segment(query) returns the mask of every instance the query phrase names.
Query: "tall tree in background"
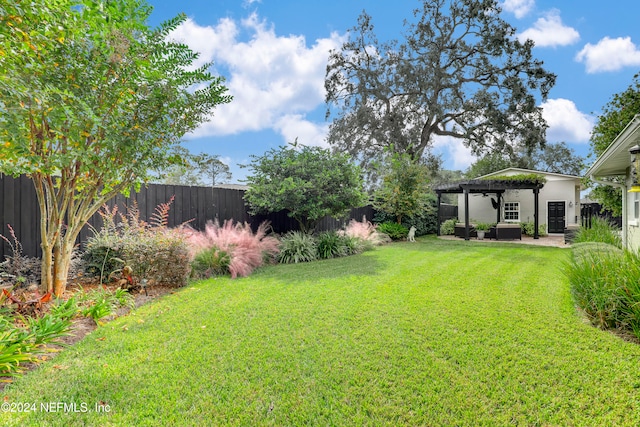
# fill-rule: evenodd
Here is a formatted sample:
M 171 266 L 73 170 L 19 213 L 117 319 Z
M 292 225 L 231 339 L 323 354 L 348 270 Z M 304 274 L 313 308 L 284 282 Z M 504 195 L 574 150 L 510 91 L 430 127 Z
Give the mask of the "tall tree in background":
M 511 167 L 528 169 L 546 172 L 578 176 L 581 176 L 585 165 L 585 159 L 579 155 L 563 141 L 556 143 L 548 143 L 543 148 L 539 148 L 531 153 L 516 153 L 517 157 L 515 159 L 501 153 L 492 153 L 481 158 L 474 162 L 465 173 L 466 178 L 472 179 Z
M 153 180 L 160 183 L 174 185 L 212 186 L 219 184 L 228 182 L 232 177 L 229 166 L 222 162 L 219 156 L 205 153 L 193 154 L 186 148 L 182 146 L 177 146 L 173 151 L 177 158 L 181 159 L 180 163 L 170 165 L 157 171 L 157 175 Z
M 197 57 L 186 45 L 169 41 L 167 37 L 186 17 L 181 15 L 151 30 L 146 23 L 152 8 L 141 0 L 96 1 L 90 0 L 16 0 L 0 3 L 0 139 L 3 145 L 0 154 L 0 171 L 12 175 L 26 174 L 34 182 L 41 218 L 40 231 L 42 242 L 42 288 L 60 296 L 65 289 L 71 256 L 79 231 L 92 215 L 113 196 L 145 181 L 153 167 L 172 163 L 171 149 L 182 137 L 207 119 L 217 105 L 231 101 L 221 80 L 208 72 L 209 63 L 193 70 L 192 64 Z
M 515 36 L 516 29 L 500 18 L 498 0 L 429 0 L 423 2 L 423 8 L 414 12 L 417 22 L 405 24 L 408 31 L 404 41 L 379 42 L 375 35 L 371 17 L 364 11 L 341 50 L 331 52 L 325 76 L 327 119 L 336 108 L 336 117 L 331 124 L 328 140 L 337 151 L 352 153 L 366 168 L 385 154 L 385 148 L 392 146 L 395 153 L 407 153 L 414 162 L 427 153 L 434 136 L 459 138 L 477 155 L 500 151 L 512 157 L 519 146 L 532 150 L 544 143 L 546 126 L 535 96 L 544 100 L 555 81 L 555 75 L 544 70 L 542 62 L 532 57 L 533 41 L 520 42 Z
M 606 104 L 592 131 L 591 138 L 591 144 L 592 154 L 598 156 L 602 154 L 614 140 L 619 133 L 626 127 L 636 114 L 640 114 L 640 74 L 636 74 L 631 85 L 627 89 L 620 93 L 613 95 L 612 99 Z M 591 192 L 591 197 L 596 200 L 606 209 L 610 211 L 616 216 L 622 215 L 622 192 L 620 188 L 610 186 L 596 185 Z

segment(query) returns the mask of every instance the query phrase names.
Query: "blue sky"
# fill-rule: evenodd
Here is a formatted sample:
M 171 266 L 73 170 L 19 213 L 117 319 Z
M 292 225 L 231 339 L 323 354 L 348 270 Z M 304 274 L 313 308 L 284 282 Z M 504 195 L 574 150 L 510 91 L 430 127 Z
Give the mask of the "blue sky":
M 324 119 L 324 73 L 329 50 L 339 47 L 364 8 L 371 16 L 379 39 L 401 38 L 403 19 L 412 19 L 412 10 L 420 6 L 419 0 L 370 1 L 350 0 L 302 1 L 298 0 L 189 0 L 180 2 L 165 0 L 148 0 L 154 8 L 150 22 L 153 26 L 184 11 L 189 19 L 172 35 L 200 53 L 202 62 L 214 61 L 214 73 L 224 76 L 233 101 L 218 108 L 209 122 L 185 138 L 184 145 L 192 151 L 218 154 L 231 168 L 234 183 L 241 181 L 248 172 L 237 165 L 249 163 L 251 154 L 260 155 L 270 148 L 280 146 L 297 138 L 302 145 L 323 145 L 329 123 Z M 550 127 L 547 133 L 547 142 L 565 141 L 581 155 L 589 154 L 589 134 L 598 114 L 613 95 L 627 88 L 640 68 L 640 32 L 636 21 L 640 7 L 636 0 L 580 1 L 502 0 L 503 18 L 517 28 L 518 36 L 535 40 L 534 56 L 544 61 L 546 69 L 557 75 L 557 81 L 546 102 L 541 104 Z M 434 141 L 434 152 L 442 155 L 445 169 L 466 169 L 475 159 L 460 141 L 443 138 Z

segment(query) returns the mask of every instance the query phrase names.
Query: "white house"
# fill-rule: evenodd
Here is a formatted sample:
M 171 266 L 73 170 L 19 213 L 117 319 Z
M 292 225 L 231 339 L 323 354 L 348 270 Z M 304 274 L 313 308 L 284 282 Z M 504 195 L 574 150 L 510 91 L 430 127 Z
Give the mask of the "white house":
M 627 125 L 623 131 L 613 140 L 609 146 L 597 159 L 586 173 L 595 183 L 622 188 L 623 192 L 622 203 L 622 238 L 624 246 L 635 251 L 640 250 L 640 193 L 636 191 L 632 192 L 628 191 L 633 187 L 637 187 L 639 178 L 634 179 L 633 172 L 640 174 L 640 131 L 640 115 L 636 115 Z M 621 178 L 617 181 L 610 181 L 614 178 Z
M 579 220 L 580 210 L 580 200 L 581 178 L 576 176 L 545 172 L 516 168 L 507 168 L 478 178 L 481 179 L 500 176 L 509 176 L 525 174 L 536 174 L 544 176 L 547 180 L 543 188 L 539 190 L 538 203 L 538 223 L 546 225 L 547 233 L 563 233 L 566 226 L 577 224 Z M 533 222 L 535 209 L 533 191 L 529 189 L 508 189 L 502 195 L 500 199 L 489 193 L 481 193 L 469 194 L 469 216 L 472 220 L 491 223 L 500 222 Z M 459 212 L 465 212 L 465 198 L 463 194 L 459 194 L 458 199 Z M 496 206 L 499 200 L 501 204 L 501 217 L 498 222 Z

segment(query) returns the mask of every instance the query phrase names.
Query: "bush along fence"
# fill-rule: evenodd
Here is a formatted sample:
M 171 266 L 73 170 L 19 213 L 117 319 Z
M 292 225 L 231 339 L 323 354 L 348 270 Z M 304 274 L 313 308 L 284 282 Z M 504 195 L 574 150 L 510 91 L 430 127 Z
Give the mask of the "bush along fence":
M 136 192 L 132 191 L 129 197 L 119 195 L 106 204 L 111 208 L 117 205 L 120 212 L 124 212 L 136 203 L 142 220 L 148 221 L 158 205 L 167 202 L 173 197 L 168 226 L 174 227 L 186 222 L 197 230 L 204 230 L 207 222 L 218 220 L 221 224 L 226 220 L 232 219 L 237 222 L 247 222 L 255 232 L 262 221 L 269 220 L 272 232 L 283 233 L 299 229 L 297 222 L 288 216 L 286 211 L 264 215 L 251 216 L 248 212 L 248 208 L 243 200 L 245 186 L 202 187 L 154 184 L 150 184 Z M 37 257 L 41 256 L 39 229 L 40 216 L 36 194 L 30 179 L 25 176 L 16 178 L 0 175 L 0 235 L 10 236 L 9 224 L 13 229 L 17 238 L 22 243 L 24 256 Z M 371 205 L 352 209 L 345 219 L 338 220 L 328 217 L 319 224 L 318 231 L 333 230 L 341 228 L 352 219 L 362 220 L 363 215 L 370 221 L 375 213 Z M 95 214 L 80 234 L 78 244 L 84 244 L 93 234 L 91 227 L 99 229 L 103 226 L 100 215 Z M 0 239 L 0 261 L 4 260 L 6 255 L 10 255 L 11 251 L 7 243 Z

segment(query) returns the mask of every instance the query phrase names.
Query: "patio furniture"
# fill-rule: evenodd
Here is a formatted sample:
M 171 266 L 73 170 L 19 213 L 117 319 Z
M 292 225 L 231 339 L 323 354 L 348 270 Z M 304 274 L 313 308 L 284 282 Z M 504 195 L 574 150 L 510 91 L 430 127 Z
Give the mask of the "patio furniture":
M 522 236 L 521 227 L 519 223 L 498 223 L 496 227 L 496 240 L 521 240 Z
M 456 237 L 465 238 L 465 224 L 463 223 L 456 223 L 455 226 L 454 230 L 454 234 Z M 469 225 L 469 237 L 477 237 L 477 232 L 475 229 L 475 225 L 471 223 Z

